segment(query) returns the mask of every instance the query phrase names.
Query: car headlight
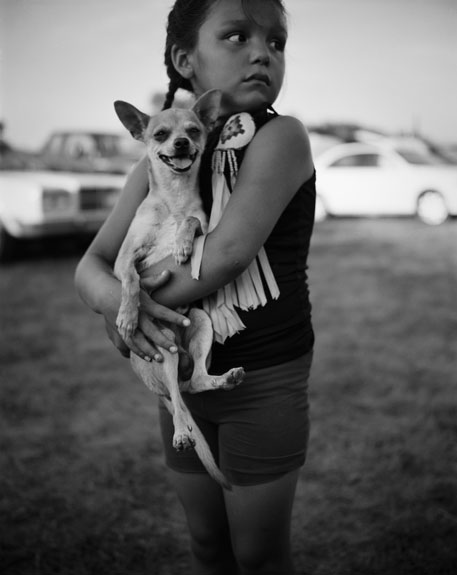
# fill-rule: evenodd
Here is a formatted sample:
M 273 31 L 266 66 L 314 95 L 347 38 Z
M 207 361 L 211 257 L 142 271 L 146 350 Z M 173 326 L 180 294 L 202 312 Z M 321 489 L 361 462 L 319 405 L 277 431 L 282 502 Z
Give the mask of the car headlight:
M 72 206 L 72 194 L 65 190 L 61 189 L 45 188 L 42 194 L 42 207 L 44 213 L 58 213 L 68 211 Z

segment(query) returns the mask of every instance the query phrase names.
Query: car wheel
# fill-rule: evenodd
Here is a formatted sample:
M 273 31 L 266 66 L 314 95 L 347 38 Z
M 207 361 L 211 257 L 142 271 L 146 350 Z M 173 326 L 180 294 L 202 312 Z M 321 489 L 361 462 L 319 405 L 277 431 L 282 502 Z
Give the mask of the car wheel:
M 417 203 L 417 215 L 421 221 L 429 225 L 439 225 L 446 221 L 449 215 L 449 212 L 443 197 L 439 192 L 433 191 L 426 191 L 419 196 Z
M 327 211 L 324 203 L 322 199 L 319 195 L 316 196 L 315 211 L 315 222 L 320 222 L 326 219 L 327 215 Z
M 16 249 L 16 241 L 14 237 L 9 234 L 0 221 L 0 262 L 4 262 L 9 261 L 14 257 Z

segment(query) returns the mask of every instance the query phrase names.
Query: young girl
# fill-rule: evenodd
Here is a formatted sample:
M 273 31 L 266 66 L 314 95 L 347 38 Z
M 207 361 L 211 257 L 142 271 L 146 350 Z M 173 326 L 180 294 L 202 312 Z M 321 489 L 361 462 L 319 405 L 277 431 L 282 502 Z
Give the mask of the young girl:
M 120 302 L 120 284 L 113 274 L 113 264 L 134 212 L 148 191 L 146 159 L 141 160 L 130 175 L 118 203 L 77 267 L 76 286 L 85 302 L 104 317 L 110 339 L 125 356 L 133 352 L 148 360 L 161 361 L 158 345 L 177 352 L 176 344 L 163 334 L 155 319 L 188 326 L 188 319 L 172 310 L 181 305 L 203 300 L 234 281 L 251 266 L 264 245 L 266 256 L 260 264 L 267 301 L 248 311 L 236 309 L 245 328 L 213 347 L 211 373 L 221 373 L 232 366 L 243 366 L 248 374 L 242 384 L 231 391 L 211 391 L 184 398 L 212 449 L 220 467 L 233 486 L 233 491 L 222 490 L 206 473 L 194 452 L 175 453 L 171 447 L 172 421 L 164 409 L 160 413 L 166 459 L 174 485 L 185 510 L 191 538 L 193 574 L 198 575 L 268 574 L 287 575 L 293 573 L 290 546 L 291 512 L 299 470 L 305 460 L 308 436 L 307 384 L 314 342 L 305 269 L 314 217 L 314 169 L 306 131 L 297 119 L 277 115 L 271 107 L 281 89 L 284 73 L 284 53 L 287 36 L 285 10 L 281 0 L 176 0 L 168 21 L 165 61 L 170 82 L 164 107 L 171 107 L 177 88 L 187 89 L 197 96 L 214 87 L 222 91 L 221 116 L 202 162 L 201 189 L 208 212 L 212 211 L 212 154 L 223 138 L 226 143 L 232 136 L 223 131 L 225 122 L 236 113 L 248 112 L 256 125 L 250 143 L 229 153 L 237 175 L 232 182 L 227 170 L 216 177 L 230 179 L 231 195 L 217 225 L 206 235 L 198 280 L 191 278 L 190 263 L 176 267 L 171 256 L 144 273 L 138 329 L 129 341 L 123 342 L 114 326 Z M 272 296 L 265 278 L 270 268 L 279 293 Z M 234 135 L 247 132 L 242 121 Z

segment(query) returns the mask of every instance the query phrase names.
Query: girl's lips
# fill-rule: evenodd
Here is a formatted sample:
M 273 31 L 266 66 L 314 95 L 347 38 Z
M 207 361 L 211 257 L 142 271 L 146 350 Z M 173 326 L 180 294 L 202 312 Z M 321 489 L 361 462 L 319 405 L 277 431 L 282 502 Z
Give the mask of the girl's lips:
M 259 82 L 263 83 L 268 86 L 270 86 L 271 82 L 269 75 L 257 73 L 250 76 L 249 76 L 243 81 L 248 82 Z

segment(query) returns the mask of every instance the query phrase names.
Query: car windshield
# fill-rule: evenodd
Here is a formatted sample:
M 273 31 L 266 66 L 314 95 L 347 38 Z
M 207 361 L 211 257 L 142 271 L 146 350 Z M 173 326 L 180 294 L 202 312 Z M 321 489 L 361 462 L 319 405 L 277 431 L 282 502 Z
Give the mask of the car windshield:
M 434 165 L 445 164 L 446 162 L 444 159 L 438 156 L 431 153 L 426 153 L 418 151 L 413 149 L 397 148 L 396 150 L 401 157 L 411 164 L 418 165 Z
M 126 156 L 137 157 L 138 153 L 142 143 L 135 141 L 132 137 L 126 136 L 112 135 L 105 134 L 103 135 L 98 135 L 94 136 L 97 142 L 97 147 L 102 157 Z

